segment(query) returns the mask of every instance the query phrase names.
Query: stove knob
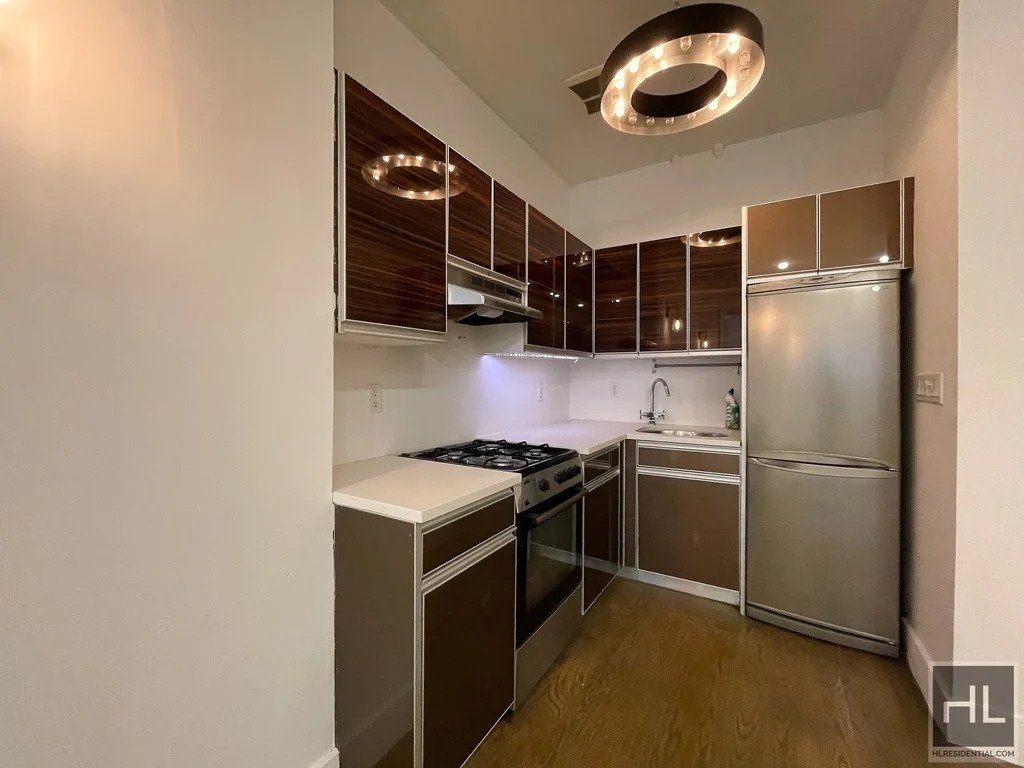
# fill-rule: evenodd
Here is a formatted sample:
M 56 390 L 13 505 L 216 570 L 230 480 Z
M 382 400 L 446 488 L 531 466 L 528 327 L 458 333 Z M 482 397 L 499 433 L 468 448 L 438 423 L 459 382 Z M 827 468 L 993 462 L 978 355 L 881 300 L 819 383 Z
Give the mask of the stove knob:
M 547 492 L 550 488 L 550 482 L 546 479 L 541 479 L 538 483 L 538 487 L 541 492 Z

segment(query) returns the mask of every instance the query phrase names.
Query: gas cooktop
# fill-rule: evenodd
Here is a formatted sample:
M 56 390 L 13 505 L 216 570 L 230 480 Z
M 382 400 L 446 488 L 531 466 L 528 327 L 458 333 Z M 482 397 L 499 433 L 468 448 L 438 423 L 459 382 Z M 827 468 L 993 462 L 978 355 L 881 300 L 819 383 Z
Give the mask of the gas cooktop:
M 575 450 L 518 442 L 510 442 L 503 440 L 486 440 L 478 439 L 469 442 L 446 446 L 401 455 L 406 457 L 483 467 L 497 470 L 514 471 L 525 475 L 578 458 Z

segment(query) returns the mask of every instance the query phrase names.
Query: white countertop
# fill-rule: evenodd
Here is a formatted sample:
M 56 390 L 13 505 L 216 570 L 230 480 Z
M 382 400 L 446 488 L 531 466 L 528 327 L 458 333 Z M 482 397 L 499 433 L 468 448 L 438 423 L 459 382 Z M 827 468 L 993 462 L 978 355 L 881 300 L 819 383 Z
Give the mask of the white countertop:
M 333 500 L 336 504 L 416 523 L 424 523 L 457 509 L 518 485 L 521 478 L 517 473 L 393 456 L 386 456 L 334 466 L 333 476 Z
M 690 437 L 637 432 L 638 428 L 646 425 L 633 422 L 571 420 L 546 425 L 506 430 L 500 433 L 487 435 L 488 438 L 537 443 L 547 443 L 553 446 L 574 449 L 583 456 L 590 455 L 625 439 L 738 448 L 740 444 L 740 431 L 726 430 L 721 426 L 658 424 L 658 428 L 688 431 L 710 431 L 727 432 L 729 437 Z

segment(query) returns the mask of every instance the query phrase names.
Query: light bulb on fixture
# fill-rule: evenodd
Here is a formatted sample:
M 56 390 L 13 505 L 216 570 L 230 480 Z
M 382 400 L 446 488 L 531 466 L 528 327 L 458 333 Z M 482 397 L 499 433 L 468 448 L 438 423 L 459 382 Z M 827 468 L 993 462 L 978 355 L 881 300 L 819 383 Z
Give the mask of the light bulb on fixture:
M 735 80 L 729 80 L 725 88 L 725 95 L 730 98 L 735 97 L 737 90 L 737 86 Z
M 653 49 L 652 54 L 655 59 L 661 59 L 663 55 L 664 51 L 664 45 L 660 44 Z
M 638 73 L 639 67 L 639 57 L 634 57 L 629 63 L 628 67 L 630 72 L 634 74 Z
M 741 81 L 745 81 L 749 78 L 750 74 L 749 68 L 742 68 L 739 73 L 739 78 Z
M 621 301 L 621 299 L 619 298 L 615 298 L 614 300 L 613 298 L 613 303 L 620 303 Z
M 580 301 L 577 305 L 578 308 L 583 308 L 585 307 L 585 303 L 581 302 Z
M 751 58 L 749 51 L 744 51 L 739 58 L 739 63 L 741 66 L 745 66 L 749 65 Z
M 614 113 L 616 117 L 621 118 L 625 115 L 625 104 L 621 99 L 616 104 L 614 109 Z
M 713 34 L 708 37 L 708 44 L 709 48 L 714 49 L 718 47 L 720 40 L 719 34 Z
M 616 75 L 614 80 L 614 84 L 617 89 L 622 90 L 625 86 L 625 72 L 621 69 Z
M 719 104 L 719 100 L 720 99 L 716 98 L 710 102 L 707 106 L 709 110 L 713 111 L 717 110 Z
M 787 270 L 790 265 L 789 261 L 784 260 L 779 262 L 778 261 L 777 268 L 780 270 Z
M 727 47 L 728 52 L 733 54 L 737 52 L 739 48 L 739 40 L 737 34 L 730 35 L 729 41 Z
M 675 319 L 672 324 L 673 331 L 677 332 L 681 330 L 682 325 L 682 321 L 679 319 Z
M 687 36 L 680 39 L 680 46 L 681 50 L 686 51 L 690 49 L 692 45 L 692 41 L 691 37 Z
M 636 124 L 637 120 L 637 115 L 634 113 L 630 113 L 629 117 L 628 118 L 628 122 L 631 124 Z

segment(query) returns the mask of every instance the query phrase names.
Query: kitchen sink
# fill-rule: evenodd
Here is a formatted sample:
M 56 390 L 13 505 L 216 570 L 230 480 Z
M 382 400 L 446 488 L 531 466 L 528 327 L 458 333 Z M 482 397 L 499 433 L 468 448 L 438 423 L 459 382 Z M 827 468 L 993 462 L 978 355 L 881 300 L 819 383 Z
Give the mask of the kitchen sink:
M 670 427 L 645 426 L 637 429 L 636 431 L 641 433 L 658 434 L 682 437 L 715 437 L 722 438 L 729 437 L 729 433 L 716 431 L 699 431 L 675 429 Z

